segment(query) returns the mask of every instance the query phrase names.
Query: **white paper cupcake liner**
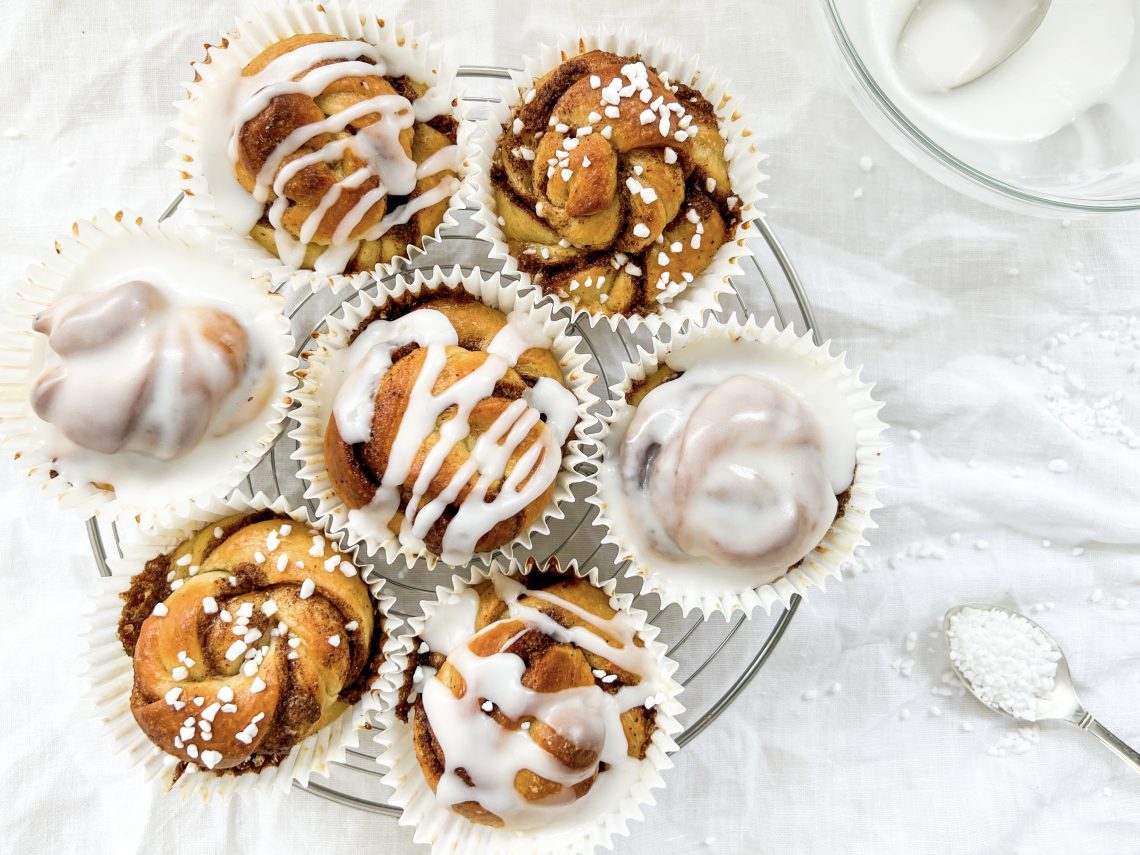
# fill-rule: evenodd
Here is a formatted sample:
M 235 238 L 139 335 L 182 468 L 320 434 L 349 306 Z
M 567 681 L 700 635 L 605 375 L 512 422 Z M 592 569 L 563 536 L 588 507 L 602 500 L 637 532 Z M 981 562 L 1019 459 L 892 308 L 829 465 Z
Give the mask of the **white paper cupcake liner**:
M 587 480 L 577 469 L 592 456 L 595 446 L 593 433 L 599 420 L 592 411 L 599 399 L 590 390 L 597 377 L 586 369 L 590 358 L 578 348 L 579 338 L 570 331 L 567 319 L 552 317 L 553 309 L 550 305 L 538 305 L 535 293 L 519 294 L 514 287 L 502 281 L 498 272 L 486 277 L 476 268 L 466 274 L 457 265 L 448 272 L 436 266 L 427 275 L 418 268 L 411 277 L 397 276 L 388 287 L 379 286 L 375 295 L 363 293 L 327 318 L 327 331 L 316 336 L 313 347 L 302 355 L 308 366 L 297 371 L 303 382 L 295 396 L 300 405 L 289 414 L 297 426 L 289 434 L 299 445 L 292 456 L 303 465 L 297 475 L 307 484 L 304 498 L 317 501 L 317 516 L 328 520 L 333 531 L 346 532 L 352 543 L 363 543 L 370 556 L 382 549 L 389 563 L 409 562 L 424 558 L 432 569 L 442 560 L 437 555 L 403 545 L 395 534 L 382 540 L 373 533 L 356 532 L 349 522 L 349 509 L 332 488 L 324 458 L 323 441 L 329 414 L 319 395 L 330 354 L 346 346 L 355 331 L 375 308 L 406 294 L 420 295 L 443 290 L 462 290 L 505 314 L 518 312 L 535 320 L 552 343 L 551 351 L 558 360 L 568 386 L 578 399 L 578 421 L 571 435 L 547 510 L 522 537 L 490 553 L 476 553 L 476 559 L 481 561 L 498 552 L 508 555 L 530 548 L 533 536 L 548 534 L 550 521 L 565 518 L 564 506 L 573 501 L 572 485 Z
M 315 773 L 327 777 L 329 763 L 344 762 L 347 749 L 360 746 L 360 735 L 369 717 L 380 710 L 391 673 L 401 665 L 391 659 L 402 649 L 397 637 L 401 622 L 389 613 L 396 599 L 383 593 L 384 579 L 375 576 L 364 577 L 383 617 L 385 659 L 369 690 L 336 720 L 296 745 L 281 764 L 242 774 L 213 773 L 190 763 L 174 783 L 170 782 L 179 760 L 159 749 L 140 729 L 131 712 L 130 699 L 134 676 L 132 659 L 125 654 L 116 632 L 124 604 L 119 595 L 128 589 L 132 577 L 143 569 L 147 561 L 171 549 L 213 521 L 239 512 L 267 510 L 284 515 L 324 532 L 335 545 L 338 539 L 304 509 L 292 509 L 282 497 L 271 502 L 262 492 L 250 499 L 237 492 L 227 501 L 216 499 L 156 532 L 137 527 L 123 533 L 122 556 L 107 559 L 114 575 L 99 582 L 91 599 L 90 625 L 85 635 L 86 697 L 92 716 L 109 736 L 115 753 L 124 755 L 128 764 L 141 770 L 145 779 L 182 795 L 227 799 L 236 794 L 286 792 L 295 782 L 304 786 Z
M 663 324 L 677 330 L 686 321 L 699 322 L 705 314 L 719 310 L 721 296 L 732 291 L 731 278 L 743 273 L 742 262 L 755 254 L 747 242 L 758 234 L 754 221 L 762 216 L 761 203 L 766 196 L 758 188 L 767 178 L 759 168 L 766 156 L 757 151 L 754 132 L 748 128 L 741 109 L 741 100 L 728 92 L 728 83 L 674 42 L 663 40 L 652 42 L 646 34 L 602 28 L 596 31 L 579 31 L 578 36 L 563 36 L 556 44 L 540 46 L 536 57 L 523 59 L 523 70 L 511 70 L 513 85 L 500 103 L 491 105 L 491 116 L 479 124 L 480 130 L 467 179 L 469 199 L 478 207 L 472 219 L 481 226 L 477 236 L 491 243 L 490 256 L 503 262 L 503 273 L 519 275 L 522 286 L 533 286 L 530 275 L 520 272 L 497 219 L 490 176 L 493 155 L 506 122 L 524 94 L 538 79 L 565 60 L 596 48 L 625 56 L 640 55 L 648 64 L 669 73 L 671 79 L 696 88 L 715 107 L 726 149 L 731 185 L 740 202 L 740 219 L 732 239 L 720 248 L 707 269 L 656 314 L 623 316 L 593 313 L 551 293 L 542 299 L 572 310 L 574 321 L 584 316 L 594 323 L 607 323 L 615 332 L 622 324 L 632 332 L 644 325 L 654 336 Z
M 283 38 L 303 33 L 323 33 L 364 41 L 381 47 L 389 56 L 398 57 L 401 69 L 416 69 L 409 76 L 451 96 L 448 100 L 458 102 L 454 66 L 445 60 L 439 48 L 430 44 L 427 34 L 417 33 L 412 22 L 396 23 L 368 3 L 351 0 L 331 0 L 319 3 L 296 0 L 286 3 L 255 0 L 252 13 L 236 21 L 234 27 L 207 46 L 205 58 L 192 63 L 195 78 L 186 85 L 187 98 L 176 103 L 175 137 L 167 143 L 176 155 L 167 165 L 177 172 L 177 186 L 186 196 L 183 205 L 200 224 L 234 233 L 219 200 L 246 193 L 234 177 L 226 149 L 231 131 L 210 109 L 227 96 L 243 67 L 263 50 Z M 463 174 L 459 174 L 460 185 L 452 195 L 444 218 L 433 234 L 424 236 L 419 245 L 408 245 L 405 253 L 369 271 L 349 274 L 324 274 L 293 268 L 245 234 L 239 236 L 255 250 L 260 270 L 270 276 L 275 287 L 287 286 L 304 289 L 331 288 L 334 294 L 344 289 L 366 287 L 369 275 L 380 277 L 396 271 L 426 252 L 427 247 L 440 241 L 442 233 L 458 224 L 454 212 L 463 207 Z M 462 152 L 469 152 L 470 127 L 460 121 L 458 144 Z M 465 157 L 462 172 L 466 171 L 469 157 Z
M 152 224 L 130 214 L 99 211 L 92 220 L 73 223 L 70 234 L 56 239 L 53 254 L 28 270 L 27 279 L 10 293 L 0 325 L 0 435 L 32 482 L 58 498 L 61 506 L 88 515 L 127 517 L 187 513 L 191 505 L 227 495 L 258 462 L 280 434 L 296 382 L 293 372 L 297 364 L 288 322 L 282 314 L 282 296 L 270 293 L 268 278 L 256 276 L 248 248 L 239 241 L 220 235 L 202 235 L 170 223 Z M 144 243 L 210 254 L 249 278 L 249 290 L 234 299 L 258 304 L 256 317 L 248 317 L 246 306 L 237 306 L 239 317 L 252 329 L 261 329 L 272 364 L 265 369 L 279 378 L 263 409 L 248 424 L 262 427 L 247 447 L 215 462 L 205 458 L 212 439 L 207 439 L 186 457 L 202 454 L 205 467 L 189 478 L 185 458 L 172 462 L 146 491 L 123 484 L 113 493 L 80 479 L 70 480 L 66 463 L 53 460 L 52 442 L 60 439 L 54 427 L 36 417 L 29 400 L 30 386 L 45 364 L 47 338 L 32 329 L 34 316 L 52 305 L 65 290 L 70 277 L 83 269 L 89 258 L 113 241 L 136 247 Z M 157 503 L 149 493 L 160 492 L 163 499 Z M 216 468 L 216 478 L 207 475 Z
M 845 395 L 856 425 L 856 472 L 842 517 L 835 521 L 818 546 L 784 576 L 770 583 L 728 592 L 697 594 L 676 582 L 647 555 L 639 555 L 632 542 L 623 537 L 622 526 L 609 514 L 605 482 L 599 471 L 597 491 L 586 499 L 599 509 L 595 523 L 608 529 L 602 541 L 617 546 L 619 563 L 629 561 L 625 575 L 641 579 L 642 593 L 658 594 L 663 608 L 676 602 L 685 614 L 698 609 L 706 619 L 715 613 L 722 613 L 727 621 L 738 610 L 749 617 L 758 606 L 769 613 L 776 603 L 788 607 L 796 594 L 806 599 L 812 590 L 825 591 L 828 577 L 842 581 L 842 568 L 855 560 L 856 550 L 867 544 L 866 533 L 877 527 L 871 513 L 883 505 L 877 498 L 885 468 L 881 455 L 889 445 L 882 437 L 888 426 L 877 416 L 883 405 L 872 397 L 873 385 L 862 380 L 858 369 L 848 368 L 844 354 L 832 355 L 830 341 L 818 347 L 809 333 L 799 336 L 791 326 L 780 329 L 772 318 L 762 328 L 751 315 L 743 324 L 734 316 L 725 322 L 710 319 L 706 324 L 675 333 L 672 343 L 654 342 L 652 351 L 639 347 L 635 362 L 624 364 L 625 378 L 610 389 L 610 416 L 601 418 L 602 428 L 598 438 L 603 464 L 621 438 L 635 408 L 625 400 L 633 384 L 652 374 L 668 353 L 707 337 L 758 342 L 783 349 L 808 362 L 827 375 Z
M 428 844 L 435 855 L 460 852 L 466 855 L 538 855 L 542 853 L 586 855 L 599 847 L 612 849 L 614 837 L 627 835 L 629 822 L 643 819 L 643 808 L 656 804 L 652 791 L 665 785 L 662 773 L 674 765 L 669 755 L 678 749 L 673 737 L 682 729 L 677 717 L 685 710 L 678 699 L 683 687 L 672 678 L 678 665 L 667 657 L 665 645 L 656 640 L 659 629 L 648 622 L 648 614 L 632 606 L 633 595 L 617 593 L 615 580 L 600 582 L 597 568 L 583 570 L 573 562 L 562 569 L 588 581 L 609 595 L 611 606 L 630 615 L 644 644 L 662 663 L 667 685 L 657 697 L 656 731 L 641 767 L 641 776 L 629 794 L 604 815 L 578 827 L 549 832 L 517 832 L 474 824 L 437 801 L 417 760 L 411 734 L 411 723 L 400 721 L 395 712 L 408 659 L 415 649 L 415 640 L 440 604 L 448 597 L 497 574 L 524 575 L 537 565 L 512 561 L 509 565 L 496 560 L 488 567 L 472 567 L 468 578 L 453 577 L 451 587 L 437 586 L 435 600 L 421 602 L 422 616 L 410 619 L 399 640 L 385 690 L 385 701 L 376 741 L 383 747 L 377 761 L 387 770 L 383 782 L 395 790 L 389 802 L 403 809 L 399 824 L 415 828 L 414 842 Z

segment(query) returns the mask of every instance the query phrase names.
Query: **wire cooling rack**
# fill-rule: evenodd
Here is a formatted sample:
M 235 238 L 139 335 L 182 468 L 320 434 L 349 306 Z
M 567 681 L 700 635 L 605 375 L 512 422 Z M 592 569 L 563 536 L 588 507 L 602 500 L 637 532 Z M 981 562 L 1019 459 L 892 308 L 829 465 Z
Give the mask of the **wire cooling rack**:
M 677 606 L 662 610 L 655 594 L 636 598 L 635 606 L 648 612 L 671 656 L 680 665 L 675 677 L 686 687 L 681 699 L 687 711 L 679 718 L 685 728 L 675 739 L 683 749 L 721 715 L 757 675 L 785 633 L 799 605 L 799 596 L 793 596 L 790 608 L 767 617 L 758 611 L 750 621 L 738 614 L 730 621 L 682 616 Z M 781 325 L 793 324 L 801 330 L 812 330 L 817 343 L 821 342 L 809 302 L 791 261 L 765 219 L 756 222 L 761 239 L 753 238 L 756 256 L 745 261 L 746 274 L 738 279 L 721 312 L 776 318 Z M 635 593 L 639 582 L 622 578 L 613 545 L 600 546 L 604 530 L 594 524 L 595 508 L 583 500 L 585 486 L 575 485 L 575 501 L 566 508 L 566 519 L 550 522 L 550 534 L 536 538 L 529 554 L 541 561 L 556 555 L 563 562 L 575 560 L 584 567 L 598 566 L 602 578 L 619 577 L 618 590 Z M 313 780 L 302 790 L 356 809 L 396 816 L 400 810 L 386 802 L 390 790 L 382 783 L 375 742 L 365 737 L 360 748 L 350 750 L 344 763 L 332 764 L 327 784 Z M 369 291 L 390 284 L 397 275 L 436 265 L 493 272 L 502 266 L 487 255 L 488 245 L 476 237 L 470 209 L 460 213 L 460 226 L 446 231 L 441 242 L 397 273 L 370 283 Z M 588 369 L 600 378 L 592 390 L 604 403 L 610 386 L 622 377 L 621 363 L 633 359 L 638 343 L 648 344 L 647 332 L 615 334 L 605 325 L 572 324 L 591 357 Z M 304 484 L 296 477 L 300 465 L 290 457 L 298 444 L 283 435 L 246 479 L 243 488 L 250 495 L 260 490 L 271 496 L 284 495 L 295 508 L 307 503 L 313 512 L 317 503 L 304 500 Z M 388 567 L 382 554 L 370 561 L 362 555 L 362 567 L 370 563 L 388 582 L 384 591 L 398 599 L 392 613 L 404 619 L 420 614 L 420 601 L 435 598 L 435 587 L 447 583 L 446 569 L 428 570 L 421 561 L 410 569 Z M 298 358 L 327 315 L 355 294 L 322 292 L 286 295 L 286 310 L 298 348 Z M 107 553 L 121 554 L 117 525 L 93 518 L 86 524 L 97 569 L 102 576 L 110 576 Z M 457 74 L 466 84 L 489 83 L 500 90 L 511 81 L 508 68 L 465 66 Z M 501 100 L 493 88 L 489 93 L 469 90 L 462 96 L 470 117 L 478 119 L 481 106 Z M 162 220 L 174 214 L 181 196 L 163 213 Z M 592 466 L 582 474 L 595 474 Z

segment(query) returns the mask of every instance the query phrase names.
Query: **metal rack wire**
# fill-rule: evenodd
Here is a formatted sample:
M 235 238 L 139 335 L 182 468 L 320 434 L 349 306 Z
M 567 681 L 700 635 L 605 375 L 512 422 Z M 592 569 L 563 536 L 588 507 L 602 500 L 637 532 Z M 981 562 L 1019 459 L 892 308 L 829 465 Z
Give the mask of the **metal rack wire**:
M 682 700 L 688 711 L 680 718 L 686 727 L 676 740 L 682 748 L 698 736 L 724 712 L 757 675 L 784 635 L 800 603 L 796 596 L 787 610 L 771 616 L 758 615 L 747 621 L 741 614 L 727 622 L 682 616 L 676 606 L 662 611 L 655 595 L 636 598 L 636 606 L 647 611 L 679 666 L 677 677 L 686 688 Z M 757 221 L 760 236 L 746 274 L 735 283 L 735 292 L 723 312 L 750 313 L 812 331 L 817 341 L 821 341 L 807 297 L 789 257 L 766 220 Z M 603 578 L 622 575 L 613 546 L 600 546 L 603 529 L 593 524 L 593 506 L 578 500 L 566 509 L 566 518 L 552 523 L 550 534 L 536 539 L 530 554 L 540 561 L 555 554 L 563 561 L 576 559 L 580 565 L 601 567 Z M 327 783 L 311 781 L 305 789 L 313 794 L 356 809 L 396 816 L 400 811 L 386 802 L 387 789 L 380 781 L 381 771 L 371 739 L 359 749 L 350 750 L 344 764 L 333 764 Z M 461 214 L 459 227 L 445 232 L 442 241 L 401 271 L 453 265 L 490 272 L 500 268 L 487 254 L 487 245 L 476 237 L 469 210 Z M 573 325 L 591 356 L 589 368 L 600 378 L 593 390 L 604 402 L 609 386 L 621 377 L 621 363 L 634 357 L 638 337 L 613 334 L 606 326 Z M 304 503 L 302 482 L 295 477 L 300 465 L 290 457 L 297 443 L 284 435 L 246 479 L 243 490 L 284 496 L 297 507 Z M 371 563 L 389 581 L 386 590 L 398 599 L 393 613 L 404 618 L 418 614 L 420 601 L 435 597 L 435 586 L 445 583 L 444 570 L 429 571 L 425 566 L 397 569 L 386 566 L 381 556 Z M 313 331 L 321 328 L 324 318 L 352 294 L 335 295 L 325 291 L 287 296 L 286 309 L 301 356 Z M 86 523 L 95 562 L 100 575 L 111 575 L 106 559 L 109 550 L 119 551 L 120 535 L 116 525 L 93 518 Z M 457 71 L 464 81 L 510 81 L 509 69 L 468 66 Z M 468 91 L 462 100 L 477 112 L 480 105 L 499 100 L 498 94 Z M 638 582 L 619 578 L 619 590 L 637 592 Z M 389 284 L 395 274 L 372 283 L 372 289 Z M 181 197 L 171 204 L 162 217 L 172 216 Z

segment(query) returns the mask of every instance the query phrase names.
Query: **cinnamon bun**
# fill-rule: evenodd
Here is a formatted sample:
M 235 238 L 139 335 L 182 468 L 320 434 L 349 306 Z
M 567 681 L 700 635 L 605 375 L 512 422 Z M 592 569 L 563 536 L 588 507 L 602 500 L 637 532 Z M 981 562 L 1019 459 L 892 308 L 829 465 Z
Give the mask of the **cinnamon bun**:
M 396 714 L 410 724 L 416 757 L 438 804 L 477 824 L 522 831 L 550 830 L 575 821 L 593 821 L 625 798 L 657 730 L 657 704 L 671 683 L 659 658 L 645 646 L 630 615 L 617 609 L 607 594 L 583 578 L 560 569 L 553 559 L 541 572 L 532 562 L 527 574 L 511 576 L 496 570 L 484 581 L 451 594 L 430 611 L 414 644 Z
M 843 513 L 856 470 L 856 432 L 853 414 L 842 388 L 812 361 L 773 344 L 715 335 L 689 340 L 670 352 L 641 380 L 630 385 L 607 446 L 601 477 L 608 510 L 620 538 L 628 540 L 642 562 L 683 588 L 717 596 L 773 582 L 813 551 Z
M 443 103 L 427 84 L 409 76 L 399 59 L 375 44 L 319 32 L 294 35 L 268 45 L 243 67 L 230 98 L 226 119 L 230 131 L 228 155 L 233 175 L 252 199 L 252 206 L 237 206 L 255 215 L 236 218 L 254 239 L 292 268 L 312 269 L 325 274 L 371 270 L 419 245 L 439 227 L 458 187 L 461 162 L 452 102 Z
M 640 58 L 595 50 L 568 59 L 547 73 L 527 92 L 504 126 L 491 171 L 495 211 L 512 256 L 542 289 L 594 314 L 631 316 L 657 313 L 700 276 L 723 244 L 732 239 L 740 218 L 740 206 L 729 179 L 725 148 L 715 109 L 699 91 L 669 77 Z
M 162 460 L 184 456 L 209 434 L 225 432 L 252 419 L 269 389 L 256 387 L 260 372 L 247 330 L 237 318 L 221 309 L 202 305 L 176 305 L 169 294 L 150 282 L 133 280 L 100 292 L 65 296 L 34 318 L 33 330 L 46 336 L 48 346 L 59 361 L 39 375 L 31 387 L 31 401 L 35 413 L 80 447 L 105 454 L 130 451 Z
M 212 523 L 169 552 L 150 560 L 125 593 L 118 633 L 126 654 L 133 659 L 134 681 L 129 705 L 140 728 L 156 746 L 182 761 L 211 771 L 250 772 L 281 762 L 298 743 L 335 720 L 370 687 L 381 661 L 383 623 L 352 559 L 309 525 L 267 511 L 230 516 Z
M 118 506 L 118 513 L 137 516 L 192 498 L 225 495 L 254 464 L 279 431 L 293 384 L 293 342 L 281 310 L 282 301 L 234 249 L 236 239 L 216 238 L 207 243 L 171 225 L 152 226 L 120 214 L 75 224 L 77 240 L 63 240 L 52 261 L 28 274 L 40 290 L 35 301 L 23 301 L 30 348 L 20 417 L 37 443 L 24 457 L 49 474 L 52 488 Z
M 565 447 L 577 421 L 577 402 L 551 349 L 552 344 L 536 321 L 516 311 L 505 314 L 458 290 L 437 292 L 390 302 L 376 309 L 354 333 L 350 345 L 332 355 L 321 391 L 332 399 L 324 439 L 324 459 L 333 490 L 348 507 L 349 530 L 378 542 L 397 537 L 404 548 L 440 556 L 447 564 L 467 563 L 475 553 L 490 551 L 520 536 L 543 514 L 553 494 Z

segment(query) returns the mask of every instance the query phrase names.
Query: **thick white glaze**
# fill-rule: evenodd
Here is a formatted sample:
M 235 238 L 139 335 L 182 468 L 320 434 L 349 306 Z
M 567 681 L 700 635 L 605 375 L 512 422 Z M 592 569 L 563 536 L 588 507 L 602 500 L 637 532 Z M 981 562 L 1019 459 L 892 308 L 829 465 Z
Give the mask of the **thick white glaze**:
M 835 520 L 838 496 L 851 485 L 855 464 L 855 425 L 844 394 L 820 368 L 782 349 L 753 342 L 708 339 L 691 342 L 665 358 L 665 364 L 684 374 L 654 389 L 612 427 L 600 476 L 610 515 L 644 560 L 694 592 L 715 594 L 771 582 L 815 548 Z
M 660 663 L 647 648 L 635 646 L 633 619 L 619 610 L 611 619 L 604 620 L 548 592 L 528 590 L 521 582 L 496 572 L 491 578 L 497 594 L 508 605 L 508 620 L 518 620 L 561 643 L 574 644 L 641 678 L 639 683 L 609 694 L 596 685 L 548 693 L 535 692 L 520 684 L 525 665 L 513 652 L 477 657 L 468 646 L 476 635 L 473 631 L 477 595 L 469 589 L 449 598 L 432 614 L 420 636 L 433 652 L 443 653 L 463 678 L 467 692 L 459 699 L 429 671 L 415 686 L 423 693 L 424 710 L 443 752 L 446 767 L 435 792 L 437 800 L 445 806 L 473 800 L 500 816 L 511 830 L 553 830 L 592 820 L 626 797 L 639 776 L 639 760 L 630 757 L 620 717 L 624 711 L 643 705 L 652 706 L 668 682 Z M 511 719 L 535 718 L 580 746 L 593 748 L 609 768 L 599 774 L 586 795 L 575 800 L 571 791 L 541 802 L 528 802 L 514 788 L 515 775 L 524 768 L 569 788 L 595 774 L 597 766 L 573 771 L 543 749 L 526 730 L 504 729 L 481 706 L 486 700 Z M 550 602 L 576 615 L 590 627 L 565 627 L 538 610 L 518 603 L 526 595 Z M 470 788 L 454 771 L 463 768 L 476 786 Z M 490 632 L 498 624 L 491 624 L 481 632 Z
M 220 174 L 217 163 L 204 164 L 212 192 L 218 197 L 221 214 L 235 227 L 247 233 L 254 227 L 271 198 L 267 216 L 274 228 L 277 253 L 284 263 L 300 268 L 308 246 L 326 214 L 346 189 L 355 189 L 375 175 L 380 185 L 366 194 L 338 224 L 331 243 L 316 260 L 315 269 L 323 274 L 342 272 L 356 252 L 361 240 L 377 240 L 393 227 L 407 222 L 418 212 L 450 197 L 458 188 L 459 180 L 451 175 L 430 190 L 389 211 L 380 222 L 363 234 L 353 234 L 370 210 L 386 196 L 407 196 L 414 191 L 419 180 L 447 171 L 458 171 L 461 160 L 457 147 L 450 146 L 418 165 L 405 152 L 398 137 L 417 121 L 426 121 L 451 109 L 445 95 L 434 87 L 413 103 L 398 94 L 381 95 L 360 102 L 318 121 L 296 129 L 277 147 L 258 174 L 253 194 L 245 193 L 232 174 L 238 158 L 238 136 L 243 125 L 263 111 L 276 96 L 295 94 L 316 97 L 332 83 L 349 76 L 414 76 L 416 70 L 386 54 L 379 47 L 361 41 L 341 40 L 303 45 L 274 59 L 256 75 L 237 77 L 217 120 L 207 123 L 207 131 L 224 134 L 228 177 Z M 295 238 L 284 228 L 283 219 L 288 203 L 282 192 L 290 179 L 306 166 L 337 160 L 350 150 L 369 165 L 343 178 L 328 191 L 300 229 L 300 239 Z M 316 152 L 285 162 L 317 135 L 341 133 L 352 122 L 373 113 L 380 119 L 353 135 L 328 142 Z M 292 78 L 323 62 L 329 63 L 304 74 L 300 81 Z
M 479 539 L 498 523 L 509 518 L 539 498 L 554 481 L 561 466 L 563 446 L 577 419 L 577 397 L 555 380 L 543 378 L 504 411 L 476 443 L 469 458 L 434 500 L 424 501 L 425 495 L 451 450 L 468 436 L 470 414 L 527 349 L 552 345 L 533 322 L 513 314 L 487 347 L 488 358 L 468 375 L 437 394 L 432 392 L 446 364 L 448 346 L 457 346 L 458 336 L 444 314 L 421 308 L 393 321 L 376 320 L 358 335 L 353 344 L 332 356 L 322 388 L 326 412 L 331 412 L 343 439 L 350 443 L 365 442 L 371 435 L 375 396 L 395 349 L 412 342 L 426 350 L 424 363 L 410 393 L 407 406 L 388 455 L 389 464 L 369 505 L 349 512 L 349 523 L 358 531 L 386 539 L 388 522 L 400 511 L 400 488 L 407 480 L 420 449 L 448 408 L 455 407 L 455 413 L 439 426 L 439 439 L 423 462 L 405 510 L 399 539 L 408 546 L 422 550 L 424 537 L 473 478 L 475 482 L 447 526 L 441 557 L 450 564 L 467 563 L 472 557 Z M 505 476 L 510 458 L 541 419 L 540 439 L 519 457 L 494 499 L 486 500 L 487 488 Z
M 249 360 L 247 331 L 235 317 L 206 306 L 173 306 L 157 285 L 133 280 L 102 292 L 74 294 L 59 300 L 36 318 L 35 329 L 47 335 L 50 348 L 62 363 L 45 372 L 32 387 L 32 405 L 39 417 L 56 425 L 73 442 L 92 451 L 110 454 L 126 450 L 167 461 L 186 454 L 208 435 L 223 434 L 253 418 L 270 389 L 264 382 L 262 362 Z
M 279 319 L 280 302 L 220 255 L 143 235 L 122 235 L 95 246 L 63 284 L 54 305 L 65 309 L 85 298 L 136 281 L 152 284 L 166 305 L 161 311 L 175 317 L 204 308 L 222 312 L 237 320 L 246 333 L 248 344 L 247 369 L 228 392 L 220 396 L 198 442 L 170 461 L 150 452 L 175 445 L 164 412 L 174 421 L 191 402 L 178 395 L 179 384 L 160 383 L 148 408 L 154 435 L 113 453 L 99 453 L 74 443 L 53 423 L 38 419 L 38 432 L 60 475 L 73 483 L 111 484 L 119 497 L 134 506 L 163 506 L 173 496 L 206 492 L 264 435 L 274 404 L 283 396 L 288 380 L 289 355 Z M 73 389 L 73 395 L 89 395 L 100 402 L 128 397 L 131 384 L 140 380 L 139 369 L 147 352 L 156 352 L 148 335 L 131 335 L 100 355 L 81 371 L 94 377 L 87 390 Z M 43 335 L 39 337 L 27 382 L 64 364 Z M 158 359 L 169 362 L 160 372 L 179 372 L 179 349 L 159 348 Z M 225 367 L 214 364 L 211 383 L 223 383 Z M 192 341 L 197 358 L 211 356 Z M 108 419 L 123 415 L 108 411 Z

